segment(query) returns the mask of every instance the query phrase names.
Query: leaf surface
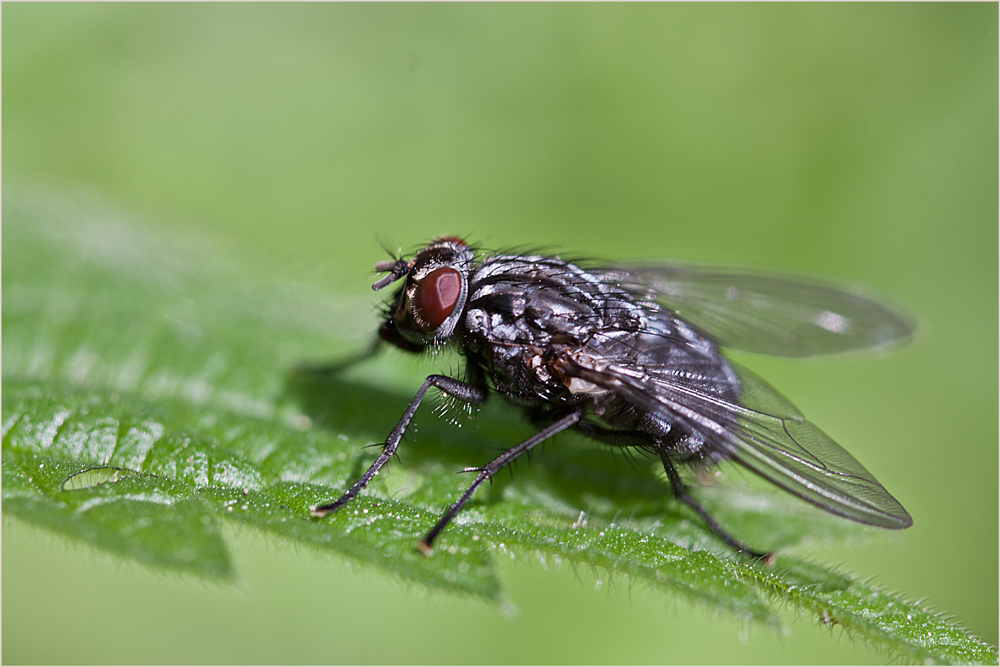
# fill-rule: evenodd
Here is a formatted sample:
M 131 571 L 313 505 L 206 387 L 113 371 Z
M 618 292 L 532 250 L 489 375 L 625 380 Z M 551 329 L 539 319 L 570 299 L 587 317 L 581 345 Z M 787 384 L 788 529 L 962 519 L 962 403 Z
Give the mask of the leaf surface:
M 410 584 L 496 602 L 504 600 L 497 560 L 509 558 L 596 568 L 776 628 L 775 603 L 789 603 L 907 661 L 997 662 L 996 650 L 923 609 L 831 569 L 785 556 L 772 569 L 734 557 L 687 507 L 674 503 L 653 461 L 623 457 L 573 436 L 560 436 L 481 492 L 439 539 L 433 557 L 422 555 L 414 545 L 471 480 L 455 472 L 484 462 L 531 433 L 507 406 L 491 405 L 474 420 L 441 420 L 425 409 L 418 414 L 419 431 L 400 448 L 400 458 L 348 507 L 321 519 L 310 516 L 309 506 L 330 501 L 363 472 L 375 453 L 364 446 L 383 440 L 405 408 L 422 372 L 393 352 L 343 373 L 325 373 L 315 365 L 361 348 L 376 324 L 367 300 L 330 291 L 272 268 L 250 267 L 204 239 L 172 238 L 90 200 L 16 191 L 4 197 L 3 334 L 3 512 L 132 561 L 226 581 L 236 576 L 221 528 L 227 522 L 370 566 Z M 723 525 L 738 526 L 745 540 L 787 552 L 803 541 L 853 536 L 863 530 L 794 502 L 745 489 L 732 482 L 698 491 Z

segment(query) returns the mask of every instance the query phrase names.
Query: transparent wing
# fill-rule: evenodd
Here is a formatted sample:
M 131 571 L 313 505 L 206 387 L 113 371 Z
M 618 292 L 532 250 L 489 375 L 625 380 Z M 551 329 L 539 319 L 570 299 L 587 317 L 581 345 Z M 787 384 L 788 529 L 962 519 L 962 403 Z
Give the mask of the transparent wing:
M 916 324 L 908 315 L 856 290 L 846 289 L 809 279 L 716 267 L 676 264 L 624 265 L 612 267 L 605 277 L 644 298 L 653 300 L 671 310 L 722 347 L 775 356 L 803 357 L 852 351 L 884 349 L 911 339 L 916 331 Z
M 693 431 L 704 435 L 708 444 L 753 472 L 791 493 L 827 511 L 864 524 L 900 530 L 913 524 L 911 517 L 896 499 L 852 456 L 801 414 L 787 399 L 755 374 L 729 361 L 741 384 L 739 405 L 696 387 L 681 374 L 671 376 L 659 369 L 612 364 L 601 370 L 588 369 L 571 362 L 568 373 L 616 392 L 637 407 L 680 423 Z

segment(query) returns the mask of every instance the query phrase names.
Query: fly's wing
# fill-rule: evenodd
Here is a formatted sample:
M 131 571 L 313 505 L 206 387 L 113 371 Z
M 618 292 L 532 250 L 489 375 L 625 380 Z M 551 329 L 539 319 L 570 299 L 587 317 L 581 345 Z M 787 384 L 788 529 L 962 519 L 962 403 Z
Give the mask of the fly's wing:
M 829 512 L 865 524 L 894 529 L 908 528 L 913 523 L 910 515 L 858 461 L 800 413 L 793 405 L 772 387 L 750 371 L 728 362 L 740 381 L 740 396 L 738 404 L 707 392 L 684 374 L 670 374 L 659 368 L 639 367 L 624 361 L 595 370 L 570 361 L 565 372 L 615 392 L 640 409 L 660 415 L 704 436 L 708 444 L 753 472 L 791 493 Z
M 775 356 L 805 357 L 851 351 L 884 349 L 911 339 L 917 327 L 909 316 L 856 290 L 849 290 L 807 279 L 726 268 L 677 264 L 658 265 L 625 265 L 613 267 L 605 274 L 605 281 L 619 285 L 641 298 L 652 300 L 671 310 L 722 347 Z

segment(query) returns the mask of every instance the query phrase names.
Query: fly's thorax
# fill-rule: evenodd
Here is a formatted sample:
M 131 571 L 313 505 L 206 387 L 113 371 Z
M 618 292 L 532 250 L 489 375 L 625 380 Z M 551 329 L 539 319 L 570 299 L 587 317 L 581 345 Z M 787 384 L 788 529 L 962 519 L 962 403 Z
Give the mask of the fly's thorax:
M 641 326 L 641 309 L 630 294 L 614 285 L 603 282 L 600 276 L 556 257 L 495 255 L 485 259 L 470 275 L 466 327 L 492 340 L 529 345 L 547 345 L 552 340 L 574 340 L 581 344 L 599 332 L 606 330 L 638 330 Z
M 498 391 L 524 399 L 536 398 L 537 402 L 565 404 L 595 403 L 609 391 L 584 379 L 567 374 L 559 366 L 559 359 L 572 359 L 577 365 L 592 369 L 602 369 L 607 360 L 602 343 L 608 342 L 608 337 L 633 336 L 643 327 L 641 309 L 626 292 L 601 280 L 600 276 L 555 257 L 495 255 L 487 258 L 471 272 L 463 329 L 466 335 L 466 352 L 480 359 L 496 383 Z

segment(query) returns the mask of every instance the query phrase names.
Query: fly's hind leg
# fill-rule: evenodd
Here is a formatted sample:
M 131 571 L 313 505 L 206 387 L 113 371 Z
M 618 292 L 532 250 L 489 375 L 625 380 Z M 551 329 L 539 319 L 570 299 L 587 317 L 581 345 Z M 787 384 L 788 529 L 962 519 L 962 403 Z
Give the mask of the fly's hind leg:
M 600 426 L 591 422 L 581 421 L 575 428 L 593 438 L 606 444 L 621 447 L 637 447 L 656 452 L 659 456 L 672 487 L 676 498 L 690 507 L 699 514 L 713 533 L 739 552 L 752 558 L 769 560 L 773 559 L 773 554 L 757 551 L 731 535 L 689 494 L 687 485 L 682 481 L 674 463 L 670 458 L 667 445 L 661 439 L 643 431 L 632 430 L 626 431 L 618 431 Z
M 665 470 L 673 488 L 675 496 L 694 510 L 700 515 L 710 529 L 721 539 L 741 553 L 756 559 L 762 559 L 769 560 L 773 559 L 773 554 L 754 550 L 744 543 L 731 535 L 689 494 L 687 486 L 681 479 L 674 464 L 665 450 L 661 448 L 659 454 Z

